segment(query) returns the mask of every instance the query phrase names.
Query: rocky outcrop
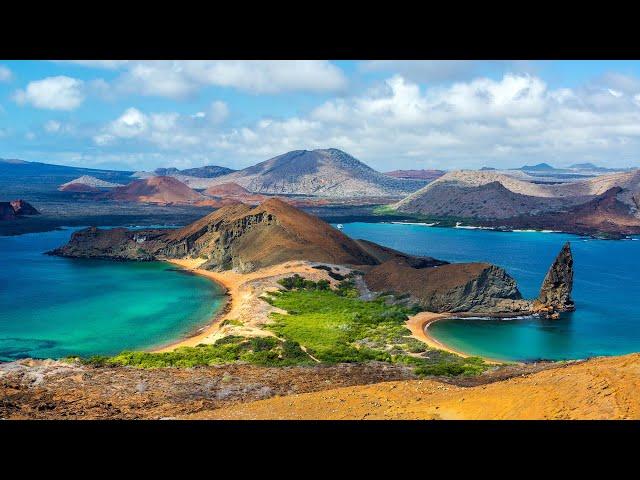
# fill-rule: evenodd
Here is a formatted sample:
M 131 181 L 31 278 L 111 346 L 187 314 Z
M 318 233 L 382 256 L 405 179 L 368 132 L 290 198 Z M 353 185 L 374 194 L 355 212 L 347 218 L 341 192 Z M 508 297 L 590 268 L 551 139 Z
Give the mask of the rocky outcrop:
M 434 312 L 472 312 L 476 314 L 513 313 L 528 310 L 529 302 L 523 300 L 514 279 L 508 275 L 504 269 L 487 263 L 470 263 L 448 264 L 425 268 L 414 268 L 405 261 L 394 258 L 372 269 L 365 275 L 364 280 L 370 289 L 379 292 L 392 292 L 399 295 L 409 294 L 413 303 L 417 303 L 426 310 Z
M 532 310 L 550 318 L 559 318 L 559 312 L 575 311 L 575 305 L 571 297 L 573 282 L 573 259 L 569 241 L 563 247 L 545 276 L 538 298 L 532 303 Z
M 75 258 L 96 258 L 118 260 L 150 261 L 156 259 L 155 253 L 164 244 L 160 239 L 165 232 L 161 230 L 150 230 L 135 232 L 124 228 L 102 229 L 95 227 L 90 227 L 74 233 L 68 243 L 64 246 L 47 253 L 54 255 Z
M 421 267 L 399 258 L 391 258 L 380 265 L 369 270 L 363 278 L 370 290 L 380 293 L 389 292 L 400 296 L 408 294 L 412 302 L 431 312 L 448 312 L 460 314 L 460 316 L 478 315 L 496 317 L 505 317 L 535 314 L 554 319 L 559 317 L 560 312 L 573 311 L 575 307 L 571 296 L 573 281 L 573 261 L 568 241 L 564 246 L 546 275 L 538 298 L 534 300 L 523 299 L 514 279 L 503 269 L 494 265 L 485 263 L 472 263 L 444 264 Z
M 41 213 L 27 202 L 23 200 L 19 199 L 9 202 L 0 202 L 0 220 L 12 220 L 20 216 L 38 215 Z

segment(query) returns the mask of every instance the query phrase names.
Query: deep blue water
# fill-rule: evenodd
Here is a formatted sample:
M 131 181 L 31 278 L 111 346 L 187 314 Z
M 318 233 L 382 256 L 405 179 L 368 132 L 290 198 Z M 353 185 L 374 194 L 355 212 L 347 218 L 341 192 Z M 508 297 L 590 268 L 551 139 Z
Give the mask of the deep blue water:
M 603 355 L 614 355 L 640 351 L 640 240 L 611 241 L 589 239 L 567 234 L 531 232 L 501 232 L 380 223 L 352 223 L 344 225 L 344 232 L 354 238 L 364 238 L 411 254 L 426 255 L 454 262 L 487 261 L 503 267 L 517 280 L 520 290 L 525 297 L 536 297 L 545 273 L 566 240 L 571 241 L 575 271 L 573 296 L 577 310 L 554 321 L 535 318 L 512 320 L 447 320 L 433 324 L 429 332 L 444 343 L 462 351 L 503 360 L 572 359 Z
M 187 335 L 206 323 L 221 306 L 223 299 L 222 291 L 215 283 L 160 262 L 143 263 L 72 259 L 47 256 L 42 254 L 67 242 L 73 230 L 0 237 L 0 361 L 26 357 L 55 358 L 71 355 L 88 356 L 98 354 L 111 355 L 126 349 L 143 349 L 162 345 Z

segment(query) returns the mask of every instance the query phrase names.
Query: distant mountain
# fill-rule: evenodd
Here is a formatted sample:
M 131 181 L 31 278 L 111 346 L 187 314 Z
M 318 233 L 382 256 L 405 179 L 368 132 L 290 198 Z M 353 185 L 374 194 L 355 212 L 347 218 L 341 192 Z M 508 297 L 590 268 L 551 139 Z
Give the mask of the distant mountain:
M 120 201 L 163 204 L 192 204 L 206 199 L 203 195 L 193 190 L 183 183 L 173 177 L 161 176 L 146 179 L 136 180 L 125 186 L 113 188 L 112 190 L 104 194 L 102 198 Z
M 556 168 L 546 163 L 541 163 L 534 165 L 530 166 L 528 165 L 523 165 L 525 166 L 519 168 L 518 170 L 529 171 L 552 171 L 556 170 Z
M 572 170 L 576 170 L 590 172 L 600 172 L 604 173 L 609 172 L 622 172 L 632 170 L 631 168 L 611 168 L 598 166 L 592 163 L 578 163 L 567 167 Z
M 432 216 L 491 221 L 493 226 L 510 225 L 516 227 L 533 224 L 536 228 L 549 228 L 582 233 L 591 231 L 626 232 L 640 224 L 640 170 L 603 175 L 570 183 L 543 184 L 522 180 L 503 173 L 487 171 L 462 171 L 450 172 L 394 205 L 395 209 L 401 212 Z M 607 214 L 611 224 L 605 228 Z
M 568 167 L 569 168 L 573 169 L 588 170 L 598 170 L 602 168 L 603 167 L 599 167 L 592 163 L 576 163 L 578 164 L 573 164 Z
M 58 189 L 60 185 L 86 175 L 108 182 L 123 184 L 131 181 L 131 171 L 120 171 L 74 167 L 18 160 L 4 160 L 0 161 L 0 192 L 7 196 L 16 197 L 25 197 L 31 200 L 36 200 L 50 197 L 52 194 L 59 195 Z
M 408 179 L 419 180 L 432 181 L 438 178 L 446 173 L 446 172 L 442 170 L 428 169 L 421 169 L 419 170 L 396 170 L 388 172 L 385 172 L 385 175 L 390 176 L 395 178 Z
M 30 163 L 28 162 L 23 160 L 15 159 L 8 159 L 0 158 L 0 163 L 11 164 L 21 164 Z
M 210 184 L 235 183 L 255 193 L 276 194 L 292 194 L 339 198 L 358 197 L 382 197 L 386 196 L 397 197 L 405 195 L 420 188 L 425 182 L 414 180 L 397 179 L 380 173 L 348 154 L 337 149 L 321 149 L 312 151 L 302 150 L 292 151 L 230 174 L 213 179 Z
M 124 186 L 121 184 L 105 181 L 89 175 L 84 175 L 61 185 L 57 190 L 63 191 L 82 192 L 99 191 L 102 189 L 107 189 Z
M 180 175 L 199 178 L 214 178 L 234 172 L 235 170 L 226 167 L 218 166 L 202 166 L 204 167 L 199 167 L 180 170 L 174 167 L 166 168 L 158 168 L 153 172 L 157 175 L 162 176 L 173 176 Z

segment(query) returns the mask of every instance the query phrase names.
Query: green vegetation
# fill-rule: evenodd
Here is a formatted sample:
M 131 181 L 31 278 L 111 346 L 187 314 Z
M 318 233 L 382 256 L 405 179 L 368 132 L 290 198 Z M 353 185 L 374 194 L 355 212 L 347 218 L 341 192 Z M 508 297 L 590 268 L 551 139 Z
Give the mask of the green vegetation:
M 325 280 L 320 280 L 317 282 L 305 279 L 296 273 L 295 275 L 279 280 L 278 283 L 288 290 L 299 290 L 303 289 L 310 290 L 325 290 L 325 291 L 330 289 L 330 285 L 329 281 Z
M 476 375 L 489 368 L 479 357 L 463 358 L 454 354 L 430 348 L 422 342 L 412 337 L 405 325 L 408 316 L 418 312 L 420 308 L 389 304 L 389 296 L 370 301 L 360 300 L 353 278 L 346 278 L 333 290 L 325 279 L 315 282 L 296 275 L 278 281 L 287 290 L 270 293 L 264 300 L 289 313 L 272 315 L 274 322 L 267 327 L 279 337 L 256 337 L 228 336 L 218 340 L 215 344 L 179 348 L 171 352 L 156 353 L 142 352 L 124 352 L 112 357 L 94 357 L 82 361 L 87 364 L 104 366 L 117 365 L 145 368 L 174 367 L 191 367 L 220 364 L 240 361 L 263 366 L 311 365 L 318 361 L 325 363 L 380 361 L 408 365 L 419 375 Z M 243 325 L 240 321 L 229 318 L 224 324 Z
M 134 351 L 126 351 L 112 357 L 95 356 L 83 361 L 86 364 L 98 366 L 131 366 L 143 368 L 178 367 L 191 367 L 220 364 L 241 361 L 263 366 L 282 366 L 311 364 L 316 363 L 295 342 L 285 341 L 272 337 L 259 337 L 249 338 L 238 336 L 228 336 L 218 340 L 214 345 L 199 345 L 195 347 L 182 347 L 170 352 L 155 353 Z
M 479 358 L 463 358 L 447 352 L 430 349 L 422 342 L 411 337 L 405 323 L 409 315 L 416 314 L 418 309 L 397 305 L 387 305 L 383 299 L 364 301 L 357 299 L 357 292 L 353 280 L 349 279 L 340 283 L 336 290 L 319 290 L 311 286 L 272 293 L 267 299 L 271 304 L 288 312 L 288 314 L 273 314 L 274 323 L 268 327 L 281 338 L 305 346 L 308 353 L 324 363 L 359 362 L 374 360 L 407 364 L 415 367 L 415 372 L 422 375 L 446 375 L 477 374 L 489 367 Z
M 389 217 L 389 220 L 402 221 L 409 221 L 427 223 L 436 223 L 442 227 L 454 227 L 459 221 L 464 225 L 477 225 L 479 221 L 477 218 L 449 216 L 445 215 L 442 216 L 426 215 L 414 213 L 401 212 L 396 210 L 390 205 L 381 205 L 374 208 L 372 212 L 375 216 Z
M 221 326 L 231 325 L 234 326 L 243 326 L 244 324 L 243 322 L 237 319 L 225 319 L 221 324 Z
M 373 214 L 376 215 L 397 215 L 397 210 L 390 205 L 388 204 L 384 204 L 386 205 L 382 205 L 376 206 L 373 210 Z

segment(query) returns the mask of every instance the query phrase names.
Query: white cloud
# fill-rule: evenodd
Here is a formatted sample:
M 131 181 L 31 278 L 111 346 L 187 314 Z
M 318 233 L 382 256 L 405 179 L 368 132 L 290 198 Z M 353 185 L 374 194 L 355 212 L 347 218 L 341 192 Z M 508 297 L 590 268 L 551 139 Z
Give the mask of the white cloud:
M 211 122 L 215 124 L 219 124 L 223 122 L 228 118 L 229 114 L 229 109 L 226 103 L 221 101 L 215 101 L 211 104 L 209 116 Z
M 30 82 L 24 90 L 17 90 L 13 97 L 16 102 L 21 105 L 29 104 L 37 108 L 53 110 L 72 110 L 80 106 L 84 100 L 83 87 L 83 81 L 65 76 L 58 76 L 54 77 L 48 77 L 41 80 Z
M 297 60 L 285 61 L 184 61 L 75 61 L 83 65 L 105 69 L 122 70 L 121 74 L 111 85 L 114 94 L 131 94 L 181 99 L 191 96 L 203 88 L 210 86 L 228 87 L 254 94 L 272 94 L 296 91 L 317 93 L 343 91 L 347 85 L 347 78 L 339 67 L 327 61 L 312 60 L 308 61 Z
M 132 158 L 139 152 L 147 152 L 164 159 L 163 164 L 216 162 L 240 167 L 295 149 L 339 147 L 381 170 L 396 168 L 464 168 L 488 165 L 502 167 L 542 161 L 565 165 L 579 161 L 593 161 L 601 164 L 628 165 L 636 161 L 640 146 L 640 90 L 607 87 L 602 84 L 573 88 L 551 88 L 538 76 L 510 73 L 497 80 L 482 77 L 445 86 L 424 87 L 397 74 L 356 95 L 325 101 L 307 113 L 281 118 L 266 118 L 247 124 L 228 124 L 229 106 L 219 101 L 188 114 L 145 112 L 132 107 L 91 135 L 97 148 L 105 157 L 121 151 L 123 158 Z M 606 89 L 622 93 L 616 96 Z
M 437 82 L 451 80 L 458 80 L 466 78 L 476 70 L 481 62 L 477 61 L 459 60 L 375 60 L 362 62 L 358 65 L 363 72 L 389 72 L 397 74 L 413 81 L 424 82 Z
M 70 63 L 86 67 L 93 68 L 99 68 L 109 70 L 114 70 L 122 67 L 126 65 L 131 61 L 128 60 L 67 60 L 63 61 L 56 61 L 62 63 Z
M 149 123 L 149 117 L 136 108 L 129 108 L 118 118 L 112 122 L 105 128 L 103 132 L 94 137 L 94 141 L 99 145 L 106 145 L 118 139 L 128 139 L 141 136 L 147 130 Z
M 13 75 L 10 69 L 5 66 L 1 65 L 0 66 L 0 83 L 4 82 L 8 82 L 12 80 L 13 76 Z
M 45 131 L 49 133 L 56 133 L 60 131 L 61 127 L 61 123 L 57 121 L 53 120 L 52 120 L 45 122 L 44 127 Z

